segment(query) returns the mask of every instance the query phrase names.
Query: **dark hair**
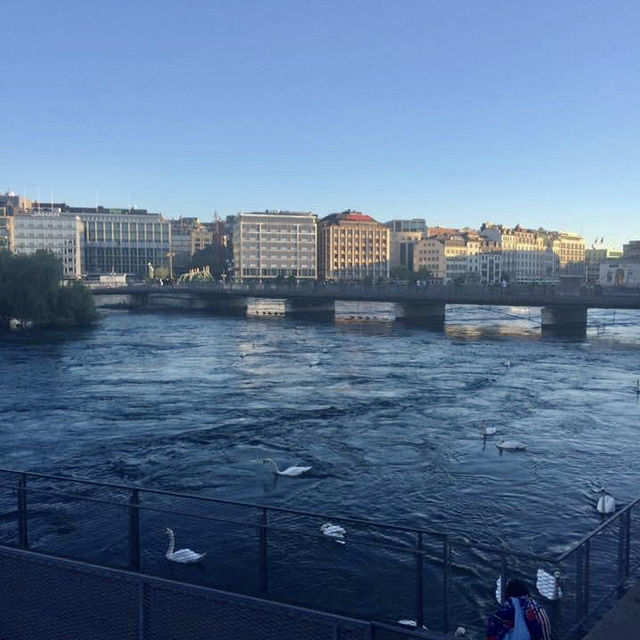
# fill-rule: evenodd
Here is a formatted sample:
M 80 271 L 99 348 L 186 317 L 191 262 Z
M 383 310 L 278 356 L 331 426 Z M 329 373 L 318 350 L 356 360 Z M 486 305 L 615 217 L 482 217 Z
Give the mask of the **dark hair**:
M 527 585 L 524 581 L 516 579 L 508 581 L 506 586 L 505 593 L 505 598 L 516 597 L 529 596 L 529 590 Z

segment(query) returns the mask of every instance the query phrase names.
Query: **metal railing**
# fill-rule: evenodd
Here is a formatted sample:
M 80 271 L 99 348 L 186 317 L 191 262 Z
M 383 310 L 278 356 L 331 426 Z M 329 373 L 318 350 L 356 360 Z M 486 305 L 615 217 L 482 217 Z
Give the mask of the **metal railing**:
M 560 554 L 544 556 L 470 541 L 462 537 L 420 528 L 393 525 L 360 518 L 352 518 L 175 492 L 6 469 L 0 469 L 0 488 L 14 494 L 11 504 L 4 500 L 4 526 L 0 527 L 1 543 L 149 575 L 160 575 L 168 569 L 155 542 L 160 517 L 164 524 L 178 522 L 189 534 L 189 547 L 199 540 L 215 561 L 215 579 L 201 573 L 171 575 L 172 579 L 254 595 L 294 605 L 308 605 L 338 614 L 396 624 L 399 617 L 412 617 L 418 629 L 425 625 L 446 633 L 459 624 L 478 629 L 484 617 L 468 593 L 482 585 L 486 592 L 482 599 L 483 614 L 490 612 L 494 580 L 501 575 L 502 590 L 510 577 L 524 577 L 531 583 L 538 567 L 561 574 L 563 599 L 546 604 L 558 639 L 576 638 L 612 598 L 620 594 L 633 572 L 640 566 L 640 499 L 633 501 Z M 329 520 L 348 529 L 344 546 L 323 534 L 318 525 Z M 381 588 L 394 587 L 388 611 L 379 611 L 381 598 L 372 599 L 369 593 L 373 582 Z M 53 505 L 66 508 L 79 502 L 85 507 L 72 512 L 77 524 L 56 521 L 59 513 L 46 510 Z M 318 566 L 319 588 L 307 590 L 306 581 Z M 84 516 L 90 527 L 89 535 L 81 535 L 77 527 Z M 331 569 L 349 577 L 349 585 L 332 579 Z M 101 549 L 107 531 L 116 538 Z M 105 512 L 120 514 L 104 523 Z M 332 590 L 337 591 L 337 602 L 327 596 Z M 354 604 L 351 610 L 343 603 L 347 600 Z M 195 529 L 187 523 L 199 523 Z

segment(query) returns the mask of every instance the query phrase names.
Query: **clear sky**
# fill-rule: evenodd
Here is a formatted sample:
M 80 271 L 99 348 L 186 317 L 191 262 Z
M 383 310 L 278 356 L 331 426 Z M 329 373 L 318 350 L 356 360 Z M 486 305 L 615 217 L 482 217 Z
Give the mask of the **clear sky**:
M 206 220 L 244 210 L 284 209 L 313 211 L 321 215 L 348 208 L 359 209 L 383 221 L 396 217 L 425 217 L 430 225 L 477 226 L 484 220 L 582 232 L 589 246 L 597 234 L 611 247 L 640 236 L 640 5 L 637 0 L 173 0 L 41 0 L 4 0 L 0 12 L 2 27 L 0 63 L 4 87 L 0 110 L 0 189 L 80 205 L 139 206 L 171 216 L 197 215 Z

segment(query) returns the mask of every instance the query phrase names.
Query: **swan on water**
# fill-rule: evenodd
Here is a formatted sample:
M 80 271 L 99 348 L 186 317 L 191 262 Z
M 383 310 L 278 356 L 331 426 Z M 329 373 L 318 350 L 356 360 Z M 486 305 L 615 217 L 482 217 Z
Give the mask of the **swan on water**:
M 526 450 L 526 445 L 518 441 L 514 440 L 505 440 L 501 438 L 497 444 L 496 442 L 496 447 L 502 450 L 522 451 Z
M 553 601 L 557 600 L 563 597 L 563 593 L 560 584 L 560 572 L 556 571 L 553 575 L 540 568 L 537 570 L 536 583 L 536 588 L 541 595 L 548 600 Z
M 507 359 L 504 363 L 504 367 L 506 368 L 510 368 L 511 367 L 511 363 L 510 360 Z
M 337 542 L 341 544 L 345 544 L 345 538 L 346 530 L 341 526 L 328 522 L 321 525 L 320 530 L 323 534 L 334 539 Z
M 417 624 L 416 620 L 410 619 L 400 619 L 399 621 L 398 619 L 398 624 L 409 627 L 413 628 L 417 628 Z M 425 631 L 428 630 L 426 626 L 422 625 L 421 629 Z
M 201 562 L 207 553 L 197 553 L 188 548 L 175 550 L 175 536 L 173 530 L 167 527 L 164 531 L 169 537 L 169 546 L 165 554 L 168 561 L 184 564 Z
M 313 468 L 310 466 L 292 466 L 287 468 L 283 470 L 280 470 L 275 462 L 271 458 L 267 458 L 262 460 L 263 464 L 269 463 L 274 467 L 274 472 L 278 475 L 292 477 L 299 476 L 311 470 Z
M 494 435 L 497 433 L 497 427 L 487 427 L 485 421 L 482 421 L 482 432 L 483 436 L 487 436 Z
M 609 514 L 614 513 L 616 508 L 615 503 L 615 498 L 610 494 L 606 492 L 604 488 L 599 490 L 600 494 L 597 502 L 596 509 L 600 514 Z

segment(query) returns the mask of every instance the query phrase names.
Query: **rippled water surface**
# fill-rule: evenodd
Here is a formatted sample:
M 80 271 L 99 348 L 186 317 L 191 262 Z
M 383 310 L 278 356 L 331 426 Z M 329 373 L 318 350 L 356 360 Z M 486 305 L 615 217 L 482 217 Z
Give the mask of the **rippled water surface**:
M 432 332 L 387 322 L 361 306 L 345 312 L 337 323 L 303 323 L 281 318 L 244 319 L 172 314 L 108 313 L 96 329 L 80 332 L 9 336 L 0 340 L 0 452 L 3 467 L 121 482 L 223 498 L 416 525 L 542 553 L 560 550 L 598 524 L 593 486 L 605 485 L 622 504 L 639 495 L 640 407 L 634 388 L 640 373 L 640 314 L 633 312 L 592 312 L 586 340 L 541 339 L 536 315 L 524 309 L 449 308 L 445 332 Z M 527 445 L 527 452 L 499 454 L 494 437 L 482 440 L 480 420 Z M 275 478 L 261 461 L 269 456 L 281 465 L 306 464 L 314 469 L 302 479 Z M 42 531 L 42 537 L 74 535 L 73 512 L 60 507 L 58 531 Z M 332 542 L 325 552 L 333 556 L 344 551 Z

